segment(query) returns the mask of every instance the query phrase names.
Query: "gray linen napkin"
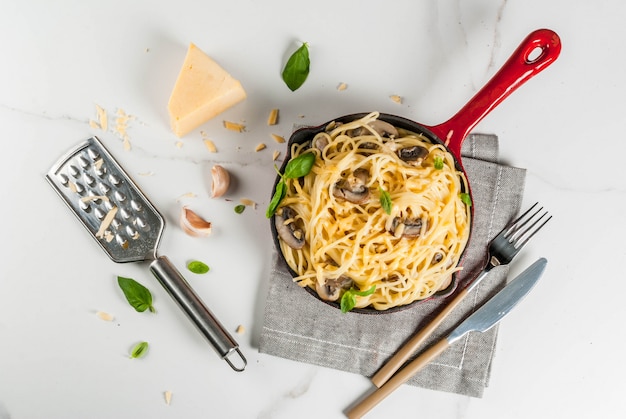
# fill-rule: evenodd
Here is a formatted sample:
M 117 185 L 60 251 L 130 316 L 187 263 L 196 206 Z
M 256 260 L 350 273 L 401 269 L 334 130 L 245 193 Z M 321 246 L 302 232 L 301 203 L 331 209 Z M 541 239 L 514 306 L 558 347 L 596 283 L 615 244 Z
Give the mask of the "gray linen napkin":
M 337 309 L 322 303 L 295 284 L 278 254 L 274 250 L 270 275 L 264 322 L 259 343 L 259 352 L 289 359 L 364 375 L 370 378 L 402 344 L 439 312 L 451 297 L 432 299 L 402 311 L 380 315 L 349 313 L 343 314 Z M 472 134 L 464 142 L 462 151 L 463 161 L 474 197 L 474 216 L 471 239 L 463 263 L 464 269 L 458 278 L 463 287 L 476 276 L 486 261 L 486 249 L 489 242 L 519 211 L 525 183 L 526 170 L 498 164 L 498 141 L 495 135 Z M 449 348 L 410 380 L 409 384 L 426 388 L 477 397 L 481 397 L 488 383 L 497 334 L 497 327 L 485 333 L 471 333 Z M 434 333 L 424 347 L 442 337 L 504 284 L 507 279 L 508 267 L 497 267 L 475 290 L 474 289 Z

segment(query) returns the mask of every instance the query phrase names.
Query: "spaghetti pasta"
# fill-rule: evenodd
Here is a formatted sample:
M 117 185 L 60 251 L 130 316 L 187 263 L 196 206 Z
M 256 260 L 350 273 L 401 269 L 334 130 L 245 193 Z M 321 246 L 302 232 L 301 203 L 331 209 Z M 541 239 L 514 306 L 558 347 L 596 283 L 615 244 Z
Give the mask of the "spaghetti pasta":
M 464 174 L 455 168 L 454 157 L 440 144 L 433 144 L 425 136 L 400 129 L 378 119 L 379 113 L 373 112 L 360 119 L 343 124 L 331 124 L 310 142 L 291 145 L 291 159 L 309 151 L 317 154 L 311 173 L 299 179 L 285 179 L 286 191 L 275 217 L 281 251 L 287 263 L 297 275 L 294 279 L 300 286 L 313 288 L 322 299 L 336 302 L 347 289 L 368 290 L 375 286 L 374 294 L 358 297 L 356 307 L 362 308 L 370 306 L 376 310 L 386 310 L 427 298 L 448 285 L 453 273 L 459 270 L 459 260 L 469 238 L 470 210 L 460 197 L 468 188 Z

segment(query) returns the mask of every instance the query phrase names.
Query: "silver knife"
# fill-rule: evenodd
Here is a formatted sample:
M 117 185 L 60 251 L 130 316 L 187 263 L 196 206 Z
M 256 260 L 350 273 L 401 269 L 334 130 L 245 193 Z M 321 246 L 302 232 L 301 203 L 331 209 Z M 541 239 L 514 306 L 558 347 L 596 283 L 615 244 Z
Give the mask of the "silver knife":
M 527 295 L 541 277 L 546 267 L 548 261 L 544 258 L 540 258 L 520 274 L 500 291 L 460 324 L 455 329 L 408 364 L 384 384 L 347 411 L 346 415 L 352 419 L 361 417 L 414 375 L 453 343 L 471 331 L 485 332 L 497 324 Z

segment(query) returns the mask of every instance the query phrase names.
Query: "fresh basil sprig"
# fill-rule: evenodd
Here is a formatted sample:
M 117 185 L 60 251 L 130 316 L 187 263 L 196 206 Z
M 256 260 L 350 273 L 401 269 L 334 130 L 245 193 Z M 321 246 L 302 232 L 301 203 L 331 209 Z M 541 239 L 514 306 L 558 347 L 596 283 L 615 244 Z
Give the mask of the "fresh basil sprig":
M 307 152 L 289 161 L 286 166 L 283 174 L 278 173 L 281 178 L 276 185 L 274 194 L 268 206 L 266 213 L 266 217 L 269 218 L 275 213 L 280 203 L 286 194 L 287 190 L 285 179 L 296 179 L 307 175 L 311 170 L 317 156 L 312 152 Z
M 295 91 L 304 83 L 308 76 L 310 68 L 310 63 L 308 45 L 306 42 L 292 54 L 288 60 L 283 70 L 282 75 L 283 80 L 291 91 Z
M 386 214 L 391 214 L 392 204 L 391 196 L 390 195 L 388 191 L 386 191 L 380 187 L 379 186 L 381 208 L 382 207 Z
M 143 341 L 135 345 L 131 351 L 130 358 L 140 358 L 144 356 L 147 352 L 149 346 L 148 342 Z
M 147 309 L 151 312 L 156 312 L 156 311 L 152 304 L 152 295 L 148 289 L 133 279 L 117 276 L 118 283 L 130 305 L 138 312 L 143 312 Z
M 356 296 L 368 296 L 374 293 L 377 285 L 373 285 L 370 289 L 363 291 L 358 290 L 353 287 L 343 293 L 340 303 L 341 312 L 346 313 L 352 310 L 355 306 L 357 301 Z
M 188 262 L 187 267 L 191 272 L 198 274 L 203 274 L 208 273 L 210 269 L 209 266 L 202 262 L 197 260 L 193 260 L 193 261 Z

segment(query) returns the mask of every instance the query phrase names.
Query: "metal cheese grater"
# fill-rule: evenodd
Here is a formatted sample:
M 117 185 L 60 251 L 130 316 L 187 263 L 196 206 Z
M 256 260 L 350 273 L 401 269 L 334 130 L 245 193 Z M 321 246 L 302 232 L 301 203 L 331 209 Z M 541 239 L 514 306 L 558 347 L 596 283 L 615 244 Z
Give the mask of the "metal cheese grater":
M 167 257 L 156 254 L 166 221 L 97 138 L 92 137 L 72 149 L 51 168 L 45 177 L 100 246 L 114 262 L 152 261 L 149 269 L 222 358 L 236 371 L 244 371 L 247 362 L 235 341 L 210 311 Z M 229 357 L 236 353 L 241 359 L 236 365 Z

